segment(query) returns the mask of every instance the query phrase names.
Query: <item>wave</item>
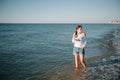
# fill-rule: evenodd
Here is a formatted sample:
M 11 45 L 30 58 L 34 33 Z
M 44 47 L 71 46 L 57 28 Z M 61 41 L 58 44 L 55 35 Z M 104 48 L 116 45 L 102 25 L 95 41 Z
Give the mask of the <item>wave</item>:
M 111 60 L 105 61 L 94 63 L 90 63 L 89 62 L 88 67 L 95 67 L 107 65 L 111 65 L 116 63 L 120 63 L 120 58 L 115 58 L 117 59 L 113 59 Z M 103 60 L 105 60 L 104 58 Z

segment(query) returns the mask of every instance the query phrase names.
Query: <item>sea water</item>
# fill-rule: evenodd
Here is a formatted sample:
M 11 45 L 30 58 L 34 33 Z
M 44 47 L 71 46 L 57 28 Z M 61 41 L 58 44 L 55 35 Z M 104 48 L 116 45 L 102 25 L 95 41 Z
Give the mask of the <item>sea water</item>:
M 72 36 L 75 31 L 75 29 L 78 24 L 0 24 L 0 80 L 75 80 L 83 78 L 88 80 L 90 79 L 91 80 L 95 79 L 96 80 L 98 75 L 91 77 L 92 73 L 93 71 L 93 73 L 98 70 L 99 71 L 105 68 L 104 66 L 108 67 L 110 69 L 116 69 L 116 71 L 120 69 L 118 63 L 120 63 L 120 25 L 118 24 L 81 24 L 83 27 L 83 31 L 86 32 L 87 36 L 87 42 L 85 50 L 86 50 L 85 59 L 88 67 L 88 71 L 89 72 L 84 75 L 80 73 L 76 76 L 74 72 L 74 62 L 73 49 Z M 103 76 L 98 78 L 103 79 L 105 78 L 110 79 L 103 75 L 103 71 L 100 73 Z M 117 77 L 114 78 L 116 79 L 120 78 L 118 73 L 115 73 Z M 118 68 L 111 68 L 111 66 L 116 66 L 116 64 Z M 110 74 L 109 71 L 108 74 Z

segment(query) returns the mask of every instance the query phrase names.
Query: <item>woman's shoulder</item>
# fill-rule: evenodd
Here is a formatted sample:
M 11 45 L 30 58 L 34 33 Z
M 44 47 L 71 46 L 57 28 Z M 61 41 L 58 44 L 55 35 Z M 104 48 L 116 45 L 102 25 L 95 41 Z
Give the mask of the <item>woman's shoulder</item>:
M 84 32 L 81 34 L 84 36 L 86 36 L 86 33 Z

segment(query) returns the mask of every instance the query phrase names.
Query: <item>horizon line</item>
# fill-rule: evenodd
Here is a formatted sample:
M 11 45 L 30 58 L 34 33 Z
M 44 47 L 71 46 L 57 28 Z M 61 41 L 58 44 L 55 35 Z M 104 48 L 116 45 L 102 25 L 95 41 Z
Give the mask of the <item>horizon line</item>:
M 0 24 L 110 24 L 112 23 L 100 22 L 0 22 Z

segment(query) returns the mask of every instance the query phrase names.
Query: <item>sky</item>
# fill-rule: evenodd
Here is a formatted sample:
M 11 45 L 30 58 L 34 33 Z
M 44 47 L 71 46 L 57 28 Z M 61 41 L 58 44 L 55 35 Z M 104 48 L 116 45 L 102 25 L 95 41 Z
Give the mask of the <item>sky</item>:
M 120 0 L 0 0 L 0 23 L 105 23 L 109 21 L 117 20 L 120 21 Z

